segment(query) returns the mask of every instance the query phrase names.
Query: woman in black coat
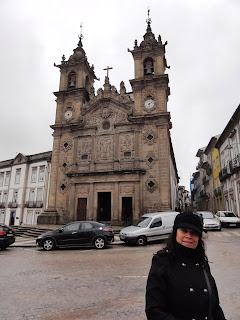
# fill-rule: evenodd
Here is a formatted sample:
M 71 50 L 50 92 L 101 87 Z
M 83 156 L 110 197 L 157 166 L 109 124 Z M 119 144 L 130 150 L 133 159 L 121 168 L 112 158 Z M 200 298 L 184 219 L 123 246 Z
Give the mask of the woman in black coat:
M 154 255 L 148 278 L 146 292 L 146 314 L 148 320 L 226 320 L 219 303 L 218 293 L 214 278 L 211 274 L 202 239 L 203 226 L 199 217 L 191 212 L 184 212 L 176 216 L 173 228 L 173 232 L 169 238 L 165 249 L 159 251 Z

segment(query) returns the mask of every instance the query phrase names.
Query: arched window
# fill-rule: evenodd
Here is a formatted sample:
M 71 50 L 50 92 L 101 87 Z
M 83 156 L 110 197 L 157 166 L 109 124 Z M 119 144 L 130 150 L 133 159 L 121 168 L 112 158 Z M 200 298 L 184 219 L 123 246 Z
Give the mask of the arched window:
M 153 59 L 151 58 L 146 58 L 144 61 L 144 75 L 149 75 L 154 74 L 154 66 Z
M 76 74 L 75 72 L 71 72 L 68 76 L 68 88 L 75 88 L 76 86 Z

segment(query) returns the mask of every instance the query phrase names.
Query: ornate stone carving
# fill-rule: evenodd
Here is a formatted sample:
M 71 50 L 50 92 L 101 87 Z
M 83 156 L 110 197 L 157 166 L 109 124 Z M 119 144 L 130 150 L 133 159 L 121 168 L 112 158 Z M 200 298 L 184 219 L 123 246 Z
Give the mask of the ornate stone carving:
M 150 151 L 150 153 L 149 151 L 146 157 L 146 161 L 147 165 L 151 168 L 156 164 L 157 160 L 157 159 L 156 155 L 154 151 Z
M 77 184 L 76 193 L 78 196 L 89 195 L 90 189 L 90 185 L 88 184 L 79 184 L 78 186 Z
M 59 191 L 63 194 L 67 192 L 65 191 L 68 191 L 69 187 L 68 183 L 65 179 L 63 180 L 62 181 L 59 185 L 58 187 Z
M 144 141 L 144 143 L 147 143 L 148 145 L 152 145 L 156 142 L 158 137 L 157 132 L 152 129 L 148 129 L 150 130 L 145 131 L 143 135 Z
M 95 189 L 97 192 L 112 191 L 114 190 L 114 184 L 112 183 L 97 183 L 95 187 Z
M 109 107 L 105 106 L 104 108 L 103 106 L 102 112 L 102 116 L 101 114 L 102 118 L 106 119 L 111 116 L 112 112 L 112 111 Z
M 98 137 L 97 138 L 97 159 L 102 160 L 113 160 L 114 156 L 114 136 L 100 136 Z
M 120 194 L 131 194 L 131 195 L 135 193 L 135 186 L 130 184 L 121 184 L 120 189 Z
M 59 166 L 62 172 L 64 172 L 64 173 L 68 171 L 69 167 L 69 162 L 67 158 L 63 158 L 62 162 Z
M 120 150 L 120 158 L 123 159 L 133 159 L 135 155 L 134 154 L 134 135 L 133 133 L 129 134 L 131 133 L 127 134 L 121 134 L 119 138 Z
M 150 176 L 147 181 L 146 184 L 147 190 L 152 193 L 153 192 L 158 188 L 158 184 L 156 180 L 151 176 Z
M 70 150 L 71 150 L 73 143 L 72 144 L 72 139 L 68 138 L 66 138 L 61 142 L 60 149 L 65 152 L 66 152 Z
M 90 161 L 91 159 L 92 144 L 92 140 L 91 137 L 80 137 L 78 138 L 77 153 L 77 158 L 78 162 Z

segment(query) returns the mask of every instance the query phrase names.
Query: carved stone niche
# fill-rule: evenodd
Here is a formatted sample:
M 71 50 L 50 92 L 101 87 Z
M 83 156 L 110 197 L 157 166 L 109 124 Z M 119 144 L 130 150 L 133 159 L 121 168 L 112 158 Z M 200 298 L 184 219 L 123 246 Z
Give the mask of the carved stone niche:
M 91 137 L 80 137 L 78 138 L 77 151 L 77 159 L 79 163 L 82 163 L 87 162 L 91 160 L 92 145 L 92 141 Z

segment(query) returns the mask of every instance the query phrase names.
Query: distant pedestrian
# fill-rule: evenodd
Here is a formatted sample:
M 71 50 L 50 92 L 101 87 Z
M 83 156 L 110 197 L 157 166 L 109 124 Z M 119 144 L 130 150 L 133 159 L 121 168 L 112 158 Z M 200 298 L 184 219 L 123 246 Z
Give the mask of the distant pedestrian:
M 201 212 L 199 215 L 199 216 L 202 223 L 203 226 L 203 216 Z
M 200 217 L 190 212 L 184 212 L 177 215 L 174 222 L 173 231 L 169 238 L 165 249 L 159 251 L 154 255 L 147 282 L 146 293 L 146 314 L 148 320 L 226 320 L 223 312 L 220 306 L 217 288 L 208 263 L 202 238 L 203 226 Z

